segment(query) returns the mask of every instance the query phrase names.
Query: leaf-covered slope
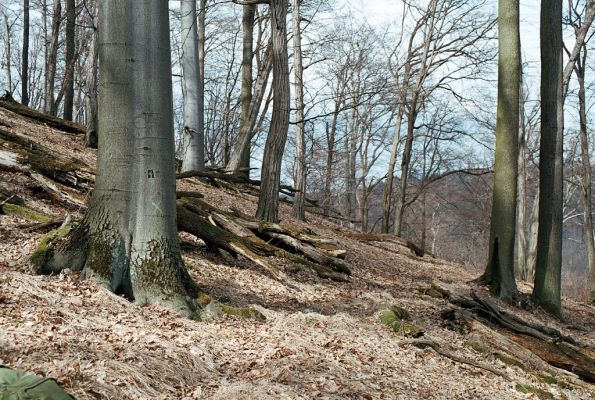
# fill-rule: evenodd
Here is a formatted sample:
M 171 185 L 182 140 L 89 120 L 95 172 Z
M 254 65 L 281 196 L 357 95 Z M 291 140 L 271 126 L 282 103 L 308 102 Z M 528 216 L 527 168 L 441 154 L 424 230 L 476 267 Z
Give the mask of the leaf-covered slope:
M 53 376 L 79 399 L 316 399 L 504 398 L 508 399 L 541 398 L 589 399 L 595 387 L 585 382 L 573 384 L 554 368 L 543 372 L 516 362 L 513 355 L 499 356 L 488 340 L 478 344 L 477 331 L 448 327 L 442 313 L 453 306 L 445 297 L 430 290 L 432 281 L 447 282 L 454 292 L 468 297 L 473 289 L 483 298 L 490 298 L 484 289 L 466 283 L 478 273 L 428 256 L 421 258 L 398 240 L 367 240 L 319 216 L 311 215 L 307 224 L 292 219 L 290 206 L 281 205 L 282 224 L 312 230 L 321 236 L 334 239 L 345 252 L 345 262 L 352 273 L 346 283 L 326 279 L 283 258 L 267 257 L 267 262 L 285 272 L 287 279 L 277 279 L 248 259 L 209 250 L 202 241 L 186 233 L 180 233 L 186 266 L 203 291 L 226 305 L 254 307 L 266 317 L 266 321 L 221 315 L 204 322 L 191 321 L 155 307 L 140 307 L 80 280 L 75 272 L 53 276 L 36 276 L 28 258 L 48 229 L 22 215 L 0 215 L 0 363 Z M 62 202 L 28 172 L 0 167 L 0 188 L 21 199 L 26 207 L 55 219 L 80 218 L 88 188 L 63 184 L 59 188 L 82 205 Z M 79 172 L 92 173 L 96 153 L 83 147 L 83 137 L 55 130 L 0 107 L 0 128 L 43 146 L 60 159 L 75 159 L 84 165 Z M 553 326 L 583 344 L 594 346 L 595 317 L 593 308 L 570 301 L 564 301 L 565 323 L 554 321 L 538 310 L 526 311 L 491 300 L 500 307 L 530 322 Z M 257 203 L 252 191 L 232 184 L 219 187 L 183 179 L 178 181 L 178 190 L 203 193 L 203 201 L 225 211 L 235 209 L 252 216 Z M 408 322 L 424 331 L 426 340 L 437 342 L 445 353 L 489 367 L 500 374 L 449 358 L 427 346 L 418 346 L 402 331 L 381 324 L 378 311 L 397 306 L 408 309 Z M 9 149 L 1 143 L 0 151 Z

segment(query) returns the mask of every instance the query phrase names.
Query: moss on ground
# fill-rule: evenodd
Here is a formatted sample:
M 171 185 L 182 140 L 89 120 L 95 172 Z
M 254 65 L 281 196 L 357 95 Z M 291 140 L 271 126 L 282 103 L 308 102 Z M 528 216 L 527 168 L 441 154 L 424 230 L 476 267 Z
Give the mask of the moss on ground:
M 259 311 L 249 307 L 237 307 L 228 305 L 215 300 L 209 295 L 203 292 L 198 295 L 196 301 L 202 310 L 196 314 L 196 319 L 203 321 L 208 320 L 220 315 L 226 315 L 265 321 L 266 317 Z

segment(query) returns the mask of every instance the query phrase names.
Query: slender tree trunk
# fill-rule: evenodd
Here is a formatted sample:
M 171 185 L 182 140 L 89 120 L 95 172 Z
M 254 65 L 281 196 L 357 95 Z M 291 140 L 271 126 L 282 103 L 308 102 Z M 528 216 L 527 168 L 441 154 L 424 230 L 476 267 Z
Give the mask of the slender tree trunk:
M 253 58 L 253 37 L 255 10 L 256 5 L 243 5 L 243 12 L 242 22 L 243 30 L 242 74 L 241 103 L 240 128 L 240 137 L 245 136 L 251 136 L 251 132 L 252 128 L 250 118 L 250 110 L 252 99 L 252 78 L 253 72 L 252 68 Z M 240 171 L 236 172 L 248 180 L 250 173 L 250 147 L 249 143 L 243 149 L 239 163 Z
M 177 235 L 176 219 L 173 121 L 168 9 L 167 2 L 128 0 L 103 0 L 98 3 L 100 88 L 99 95 L 99 148 L 96 184 L 87 214 L 60 252 L 55 253 L 46 269 L 54 270 L 66 267 L 77 269 L 83 268 L 83 277 L 91 277 L 101 285 L 115 292 L 124 294 L 141 304 L 159 304 L 189 315 L 195 306 L 187 300 L 186 272 L 182 263 Z
M 96 5 L 93 20 L 93 29 L 89 51 L 91 60 L 87 67 L 87 91 L 88 93 L 86 98 L 87 120 L 87 129 L 85 138 L 86 146 L 93 148 L 97 148 L 98 140 L 98 102 L 97 104 L 98 60 L 97 31 L 98 24 L 97 17 L 97 7 Z
M 527 248 L 528 248 L 527 258 L 526 265 L 526 271 L 524 274 L 527 278 L 528 281 L 532 282 L 534 279 L 537 248 L 538 227 L 539 193 L 539 189 L 537 189 L 536 197 L 535 197 L 533 205 L 529 219 L 529 235 Z
M 414 138 L 414 128 L 417 115 L 417 109 L 416 111 L 418 95 L 416 91 L 409 107 L 407 129 L 407 134 L 404 147 L 401 165 L 401 171 L 397 201 L 395 209 L 394 224 L 393 229 L 396 236 L 401 236 L 402 232 L 402 221 L 404 213 L 408 181 L 409 170 L 410 166 L 412 149 Z
M 292 9 L 294 57 L 295 89 L 296 123 L 296 170 L 295 175 L 296 179 L 295 188 L 297 191 L 294 198 L 294 214 L 296 218 L 305 221 L 305 217 L 306 168 L 306 150 L 304 126 L 303 76 L 301 37 L 301 29 L 300 24 L 301 20 L 300 5 L 300 0 L 292 0 Z
M 231 153 L 229 162 L 226 168 L 227 171 L 246 176 L 249 176 L 250 162 L 250 151 L 251 141 L 254 135 L 260 109 L 264 99 L 269 77 L 273 68 L 272 49 L 272 38 L 271 38 L 258 71 L 250 105 L 248 117 L 248 123 L 240 126 L 240 135 Z M 265 107 L 264 114 L 268 106 L 268 100 Z
M 8 91 L 12 96 L 12 75 L 11 52 L 11 42 L 10 38 L 11 34 L 10 32 L 11 30 L 7 14 L 4 12 L 5 33 L 6 33 L 5 37 L 6 55 L 6 70 L 8 87 Z
M 200 127 L 204 125 L 202 120 L 203 114 L 200 105 L 200 96 L 202 81 L 199 57 L 199 44 L 197 32 L 197 19 L 196 0 L 181 0 L 182 27 L 181 31 L 182 49 L 181 60 L 183 75 L 182 81 L 184 102 L 184 111 L 183 154 L 182 171 L 203 171 L 205 166 L 204 153 L 204 134 Z
M 401 135 L 401 126 L 404 113 L 404 105 L 402 102 L 399 107 L 395 129 L 392 142 L 389 162 L 387 170 L 387 179 L 383 195 L 383 208 L 382 233 L 388 233 L 390 221 L 390 214 L 394 177 L 394 170 L 396 163 Z
M 52 31 L 49 45 L 48 56 L 46 64 L 46 87 L 45 91 L 46 93 L 44 111 L 48 114 L 55 116 L 57 111 L 55 106 L 54 97 L 55 77 L 56 71 L 58 44 L 59 34 L 59 30 L 61 22 L 61 0 L 54 0 L 52 16 Z
M 518 144 L 519 149 L 518 162 L 518 173 L 517 192 L 518 201 L 516 225 L 517 238 L 516 245 L 517 250 L 516 263 L 516 270 L 520 278 L 524 281 L 529 281 L 527 265 L 527 249 L 526 226 L 527 195 L 526 182 L 526 146 L 525 103 L 525 98 L 522 80 L 522 72 L 521 70 L 520 93 L 519 109 L 520 113 L 519 118 L 520 124 Z
M 562 196 L 563 188 L 563 100 L 564 94 L 562 88 L 562 5 L 560 0 L 542 0 L 540 29 L 541 47 L 541 134 L 539 167 L 540 175 L 540 186 L 539 221 L 535 279 L 533 294 L 534 300 L 550 313 L 561 316 L 561 279 L 563 200 Z
M 29 79 L 28 75 L 29 63 L 29 42 L 30 20 L 29 12 L 30 10 L 29 4 L 29 0 L 23 0 L 23 36 L 22 57 L 21 80 L 21 103 L 26 106 L 29 104 L 29 98 L 28 87 Z
M 348 127 L 349 133 L 345 135 L 345 148 L 347 155 L 347 165 L 345 169 L 347 189 L 346 195 L 347 205 L 347 214 L 350 228 L 354 229 L 357 218 L 356 215 L 356 192 L 357 188 L 356 181 L 356 142 L 357 100 L 354 96 L 352 107 L 350 126 Z
M 204 125 L 204 113 L 205 105 L 204 107 L 205 97 L 204 93 L 205 85 L 205 73 L 206 43 L 206 22 L 207 0 L 199 0 L 198 17 L 198 30 L 197 34 L 198 38 L 198 59 L 199 71 L 198 106 L 199 111 L 198 126 L 198 131 L 204 142 L 204 134 L 205 130 Z M 204 143 L 203 144 L 203 158 L 204 156 Z
M 256 217 L 267 222 L 277 222 L 281 167 L 282 159 L 288 131 L 290 104 L 289 70 L 288 65 L 287 38 L 286 28 L 287 0 L 280 0 L 270 2 L 271 26 L 273 45 L 272 59 L 273 63 L 273 86 L 275 95 L 273 101 L 273 108 L 271 124 L 264 151 L 262 167 L 262 175 L 260 193 Z
M 66 0 L 66 68 L 64 80 L 65 89 L 64 92 L 64 119 L 71 121 L 73 117 L 74 87 L 74 81 L 75 59 L 76 55 L 75 50 L 75 21 L 76 17 L 75 6 L 75 0 Z
M 579 133 L 581 145 L 581 160 L 583 169 L 582 180 L 582 197 L 584 217 L 584 225 L 587 257 L 588 259 L 588 286 L 589 294 L 588 303 L 595 303 L 595 241 L 592 208 L 593 204 L 592 199 L 592 171 L 587 128 L 587 117 L 585 79 L 585 68 L 587 57 L 587 47 L 583 45 L 583 53 L 581 59 L 577 64 L 575 70 L 578 79 L 579 87 L 578 97 L 579 101 Z

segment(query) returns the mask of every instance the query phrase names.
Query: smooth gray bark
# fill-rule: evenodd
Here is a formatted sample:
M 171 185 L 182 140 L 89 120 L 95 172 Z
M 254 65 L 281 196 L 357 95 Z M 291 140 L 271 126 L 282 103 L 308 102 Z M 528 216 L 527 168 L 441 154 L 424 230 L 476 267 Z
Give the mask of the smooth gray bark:
M 29 83 L 28 71 L 29 67 L 29 43 L 30 21 L 30 12 L 29 0 L 23 0 L 23 41 L 22 52 L 21 75 L 21 103 L 26 106 L 28 105 L 29 101 L 28 85 Z
M 306 219 L 305 210 L 306 182 L 307 177 L 306 164 L 306 155 L 304 111 L 303 78 L 302 49 L 301 40 L 301 29 L 300 24 L 301 20 L 300 5 L 300 0 L 292 0 L 293 49 L 294 57 L 295 90 L 296 124 L 296 153 L 295 188 L 297 191 L 294 197 L 294 213 L 295 217 L 303 221 Z
M 182 171 L 204 170 L 205 163 L 204 156 L 204 133 L 202 129 L 204 116 L 200 104 L 200 97 L 202 82 L 201 71 L 199 59 L 199 45 L 197 31 L 197 17 L 196 0 L 181 0 L 181 28 L 182 53 L 180 58 L 183 74 L 182 84 L 184 101 L 184 111 L 183 154 Z
M 128 296 L 140 304 L 160 304 L 189 316 L 195 307 L 188 295 L 185 284 L 187 275 L 181 259 L 176 224 L 174 152 L 173 120 L 168 9 L 167 3 L 144 0 L 103 0 L 98 4 L 99 36 L 99 145 L 96 182 L 87 214 L 82 222 L 71 235 L 70 240 L 50 261 L 46 269 L 55 270 L 66 267 L 83 270 L 82 276 L 93 279 L 108 289 Z

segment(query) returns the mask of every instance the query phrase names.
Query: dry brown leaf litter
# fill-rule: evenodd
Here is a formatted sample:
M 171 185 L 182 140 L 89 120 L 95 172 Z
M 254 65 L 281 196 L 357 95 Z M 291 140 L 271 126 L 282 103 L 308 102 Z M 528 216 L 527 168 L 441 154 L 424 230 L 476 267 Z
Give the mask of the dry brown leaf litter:
M 197 239 L 182 234 L 185 261 L 199 285 L 221 300 L 236 305 L 254 305 L 268 318 L 262 322 L 225 316 L 209 322 L 193 322 L 156 307 L 139 307 L 86 282 L 80 282 L 76 273 L 49 277 L 33 276 L 27 260 L 42 234 L 22 232 L 14 227 L 28 221 L 0 215 L 0 362 L 54 377 L 79 399 L 511 399 L 538 398 L 515 390 L 515 382 L 530 384 L 550 392 L 556 398 L 589 399 L 591 394 L 582 389 L 564 389 L 537 381 L 535 377 L 491 357 L 482 356 L 466 346 L 464 336 L 442 328 L 439 314 L 448 303 L 421 294 L 418 290 L 436 279 L 453 284 L 458 290 L 465 291 L 477 273 L 441 260 L 412 258 L 407 248 L 388 243 L 375 246 L 358 242 L 343 236 L 341 227 L 314 215 L 305 224 L 292 219 L 289 206 L 281 205 L 282 222 L 312 228 L 321 234 L 336 237 L 348 251 L 347 260 L 354 271 L 352 282 L 345 284 L 325 281 L 307 273 L 289 274 L 289 282 L 280 282 L 265 276 L 248 262 L 208 252 Z M 446 359 L 431 351 L 401 344 L 401 338 L 379 323 L 377 313 L 380 308 L 396 304 L 406 307 L 418 324 L 461 356 L 485 363 L 514 377 L 511 383 L 490 373 Z M 0 109 L 0 118 L 8 120 L 12 127 L 54 150 L 94 165 L 94 152 L 83 148 L 81 139 L 26 121 Z M 530 313 L 515 309 L 524 319 L 550 324 L 593 346 L 594 308 L 565 300 L 566 323 L 559 323 L 538 311 Z M 255 210 L 255 198 L 232 190 L 222 190 L 185 180 L 178 183 L 181 190 L 200 190 L 207 201 L 224 208 L 234 207 L 250 214 Z M 28 206 L 60 217 L 65 211 L 46 200 L 27 197 Z M 26 177 L 2 172 L 1 179 L 25 186 Z M 531 290 L 521 283 L 520 289 Z

